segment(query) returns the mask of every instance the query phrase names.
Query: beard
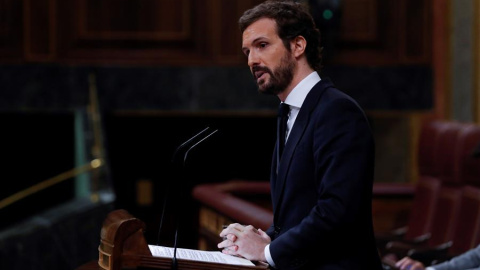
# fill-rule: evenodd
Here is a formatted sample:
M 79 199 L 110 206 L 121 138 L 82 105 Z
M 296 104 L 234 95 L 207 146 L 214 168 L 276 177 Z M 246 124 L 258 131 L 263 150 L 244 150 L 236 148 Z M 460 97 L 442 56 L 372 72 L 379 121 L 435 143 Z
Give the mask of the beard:
M 296 63 L 291 55 L 287 51 L 280 61 L 280 65 L 272 71 L 272 70 L 267 67 L 255 66 L 251 69 L 255 79 L 255 71 L 262 71 L 269 74 L 268 80 L 266 79 L 256 80 L 260 93 L 272 95 L 277 95 L 285 90 L 293 80 L 293 75 Z

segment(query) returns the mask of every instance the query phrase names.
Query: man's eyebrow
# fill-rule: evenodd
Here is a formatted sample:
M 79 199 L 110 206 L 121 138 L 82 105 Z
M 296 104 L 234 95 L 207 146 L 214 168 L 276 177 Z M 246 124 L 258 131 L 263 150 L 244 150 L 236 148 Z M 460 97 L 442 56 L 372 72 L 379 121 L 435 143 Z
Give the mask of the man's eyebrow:
M 255 44 L 257 42 L 263 40 L 261 39 L 266 39 L 266 37 L 262 36 L 260 37 L 258 37 L 253 40 L 251 40 L 253 41 L 249 43 L 251 44 Z M 247 47 L 243 46 L 242 49 L 243 52 L 245 50 L 248 49 Z
M 251 44 L 253 44 L 263 39 L 268 39 L 266 37 L 262 36 L 260 37 L 258 37 L 251 42 Z

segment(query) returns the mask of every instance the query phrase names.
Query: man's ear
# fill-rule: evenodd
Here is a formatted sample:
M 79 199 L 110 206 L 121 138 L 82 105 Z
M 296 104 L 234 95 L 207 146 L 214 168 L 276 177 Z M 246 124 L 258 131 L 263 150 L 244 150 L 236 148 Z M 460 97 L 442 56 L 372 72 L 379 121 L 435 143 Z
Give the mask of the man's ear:
M 290 44 L 292 53 L 294 54 L 294 56 L 298 58 L 299 57 L 303 54 L 304 54 L 307 44 L 307 42 L 303 36 L 297 36 L 292 40 Z

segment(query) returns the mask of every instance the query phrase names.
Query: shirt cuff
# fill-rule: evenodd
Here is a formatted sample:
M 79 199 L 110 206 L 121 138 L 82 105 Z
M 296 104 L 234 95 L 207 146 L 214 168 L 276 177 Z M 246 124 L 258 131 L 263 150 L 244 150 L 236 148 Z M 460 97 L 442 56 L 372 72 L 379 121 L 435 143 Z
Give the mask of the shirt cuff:
M 266 245 L 264 250 L 265 256 L 267 261 L 270 266 L 275 267 L 275 264 L 271 256 L 269 248 L 270 244 L 269 244 L 267 245 Z
M 426 267 L 425 270 L 435 270 L 435 268 L 431 267 Z

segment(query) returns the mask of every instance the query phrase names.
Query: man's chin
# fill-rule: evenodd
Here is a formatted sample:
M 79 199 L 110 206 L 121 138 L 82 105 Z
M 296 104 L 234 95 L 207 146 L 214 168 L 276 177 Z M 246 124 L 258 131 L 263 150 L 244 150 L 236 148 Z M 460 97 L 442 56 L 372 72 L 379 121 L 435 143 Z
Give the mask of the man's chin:
M 278 93 L 273 87 L 266 85 L 258 85 L 258 92 L 260 92 L 262 94 L 268 95 L 272 95 L 276 96 Z
M 259 92 L 264 93 L 267 91 L 268 86 L 266 82 L 264 81 L 266 80 L 259 80 L 255 83 L 257 83 L 257 85 Z

